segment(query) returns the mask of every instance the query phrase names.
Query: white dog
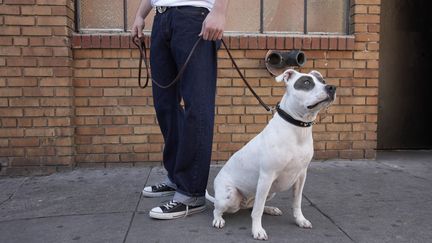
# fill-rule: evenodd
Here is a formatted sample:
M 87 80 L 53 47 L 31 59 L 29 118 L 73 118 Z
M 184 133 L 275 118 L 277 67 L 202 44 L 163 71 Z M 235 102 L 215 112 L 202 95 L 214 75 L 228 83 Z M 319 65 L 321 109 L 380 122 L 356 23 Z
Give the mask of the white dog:
M 224 212 L 235 213 L 240 209 L 253 207 L 252 214 L 252 234 L 255 239 L 267 240 L 268 236 L 261 223 L 262 214 L 281 215 L 281 211 L 275 207 L 265 206 L 265 202 L 273 197 L 275 193 L 287 190 L 293 185 L 293 213 L 296 223 L 303 228 L 312 228 L 312 224 L 304 217 L 301 208 L 302 193 L 308 166 L 313 156 L 313 149 L 312 124 L 321 109 L 330 105 L 335 98 L 336 87 L 332 85 L 327 85 L 319 72 L 313 70 L 308 74 L 300 73 L 290 68 L 276 78 L 278 82 L 284 81 L 286 85 L 286 91 L 280 103 L 277 107 L 277 111 L 264 130 L 233 155 L 219 172 L 214 181 L 215 198 L 206 193 L 206 198 L 214 203 L 214 214 L 213 227 L 222 228 L 225 222 L 222 216 Z

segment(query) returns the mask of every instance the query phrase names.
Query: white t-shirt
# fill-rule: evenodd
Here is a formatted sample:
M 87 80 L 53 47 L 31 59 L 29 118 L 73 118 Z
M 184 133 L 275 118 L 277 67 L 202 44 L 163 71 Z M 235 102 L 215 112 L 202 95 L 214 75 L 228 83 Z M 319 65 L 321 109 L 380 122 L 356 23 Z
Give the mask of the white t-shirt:
M 204 7 L 210 10 L 212 9 L 215 0 L 151 0 L 152 7 L 153 6 L 189 6 L 200 7 Z

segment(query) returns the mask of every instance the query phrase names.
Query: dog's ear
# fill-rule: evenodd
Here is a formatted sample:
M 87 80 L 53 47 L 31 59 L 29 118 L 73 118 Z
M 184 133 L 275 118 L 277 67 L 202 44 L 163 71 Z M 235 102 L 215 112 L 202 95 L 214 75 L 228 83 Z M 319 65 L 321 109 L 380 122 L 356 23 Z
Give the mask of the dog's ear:
M 287 81 L 292 77 L 295 72 L 296 74 L 296 71 L 292 69 L 289 69 L 285 71 L 274 79 L 278 82 L 284 81 Z
M 324 79 L 320 72 L 316 71 L 317 70 L 313 70 L 309 72 L 309 74 L 315 77 L 320 81 L 323 83 L 325 83 Z

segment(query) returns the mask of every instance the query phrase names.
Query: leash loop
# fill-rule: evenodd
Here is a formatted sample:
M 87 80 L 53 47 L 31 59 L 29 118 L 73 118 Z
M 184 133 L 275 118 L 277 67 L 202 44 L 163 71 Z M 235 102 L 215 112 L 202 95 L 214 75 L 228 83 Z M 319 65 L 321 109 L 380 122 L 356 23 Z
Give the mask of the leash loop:
M 140 37 L 135 36 L 133 39 L 133 43 L 136 45 L 140 52 L 140 57 L 138 75 L 138 79 L 139 87 L 143 89 L 147 87 L 148 86 L 149 78 L 149 70 L 147 60 L 146 47 L 144 37 L 138 38 Z M 142 66 L 143 62 L 145 63 L 146 73 L 147 73 L 146 77 L 146 81 L 144 86 L 142 86 L 141 82 L 142 70 Z
M 150 76 L 149 72 L 149 68 L 147 60 L 146 50 L 146 46 L 144 38 L 134 37 L 133 42 L 138 48 L 140 52 L 140 59 L 139 66 L 138 79 L 140 88 L 145 88 L 148 86 L 149 76 Z M 168 84 L 166 85 L 159 84 L 158 82 L 153 79 L 151 80 L 160 88 L 165 89 L 170 87 L 176 83 L 181 77 L 187 66 L 193 54 L 197 48 L 198 45 L 202 39 L 200 36 L 194 44 L 185 62 L 175 78 Z M 146 82 L 144 86 L 141 85 L 141 81 L 142 73 L 141 75 L 142 64 L 144 60 L 147 75 L 146 78 Z
M 140 56 L 138 76 L 139 88 L 146 88 L 148 85 L 150 75 L 149 68 L 147 60 L 146 47 L 144 37 L 140 38 L 136 36 L 133 40 L 133 42 L 138 48 L 140 52 Z M 222 38 L 221 41 L 225 48 L 237 72 L 245 84 L 254 96 L 258 101 L 267 111 L 272 112 L 277 108 L 274 107 L 269 107 L 256 93 L 246 79 L 240 70 L 231 53 L 227 45 Z M 192 48 L 185 62 L 175 78 L 167 85 L 162 85 L 157 82 L 153 79 L 152 81 L 159 87 L 164 89 L 168 88 L 177 82 L 181 77 L 198 45 L 202 39 L 201 35 L 195 43 Z M 146 72 L 146 81 L 143 87 L 141 83 L 142 73 L 142 65 L 144 61 Z

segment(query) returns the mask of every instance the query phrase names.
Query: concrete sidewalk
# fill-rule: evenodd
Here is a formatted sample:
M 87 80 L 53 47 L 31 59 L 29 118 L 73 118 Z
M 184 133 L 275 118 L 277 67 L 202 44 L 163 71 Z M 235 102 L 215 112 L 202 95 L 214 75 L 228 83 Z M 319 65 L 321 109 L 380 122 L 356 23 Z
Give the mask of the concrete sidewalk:
M 244 210 L 232 215 L 225 215 L 226 225 L 224 229 L 216 229 L 211 226 L 213 207 L 209 202 L 207 212 L 172 221 L 151 220 L 148 216 L 149 209 L 170 198 L 154 199 L 143 198 L 140 193 L 144 185 L 159 182 L 164 175 L 162 168 L 133 167 L 133 168 L 81 169 L 39 177 L 0 178 L 0 243 L 17 242 L 170 242 L 258 242 L 252 239 L 250 211 Z M 337 161 L 313 162 L 309 170 L 304 192 L 303 212 L 313 225 L 311 230 L 298 228 L 295 224 L 290 210 L 291 200 L 291 192 L 279 193 L 268 205 L 277 206 L 284 212 L 283 216 L 263 216 L 263 225 L 269 236 L 269 242 L 432 242 L 432 151 L 418 151 L 414 152 L 380 152 L 376 161 Z M 209 188 L 212 193 L 212 182 L 220 167 L 212 167 Z

